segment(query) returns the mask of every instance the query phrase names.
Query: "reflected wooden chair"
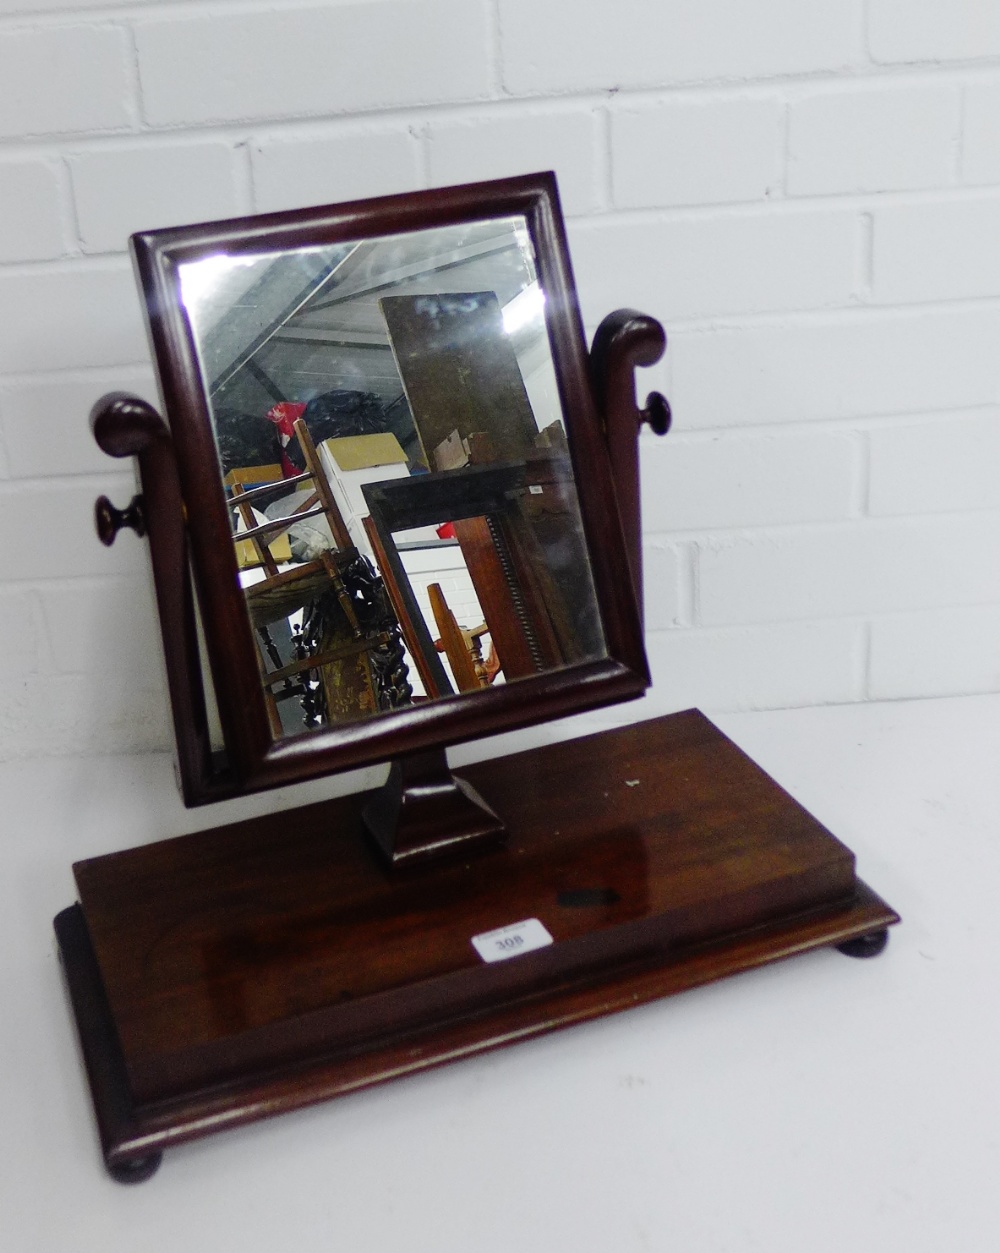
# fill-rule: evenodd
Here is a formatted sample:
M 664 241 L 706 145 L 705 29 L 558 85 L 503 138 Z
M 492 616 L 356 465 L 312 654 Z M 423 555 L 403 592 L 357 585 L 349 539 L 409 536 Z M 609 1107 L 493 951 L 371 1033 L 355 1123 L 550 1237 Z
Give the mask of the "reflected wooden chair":
M 492 667 L 484 659 L 482 651 L 482 639 L 490 634 L 489 627 L 484 623 L 474 629 L 462 629 L 448 604 L 440 584 L 432 583 L 427 586 L 432 612 L 441 638 L 435 642 L 435 647 L 446 655 L 460 692 L 472 691 L 489 686 L 499 670 L 499 664 Z
M 364 633 L 343 576 L 343 569 L 359 559 L 305 422 L 299 418 L 293 426 L 306 467 L 303 473 L 247 490 L 239 481 L 231 485 L 231 499 L 245 528 L 233 531 L 238 553 L 243 550 L 242 568 L 259 567 L 263 577 L 244 588 L 247 606 L 258 642 L 258 662 L 272 734 L 278 739 L 284 734 L 277 702 L 294 696 L 303 699 L 306 716 L 311 717 L 308 675 L 316 671 L 321 678 L 328 719 L 351 718 L 377 712 L 378 704 L 368 653 L 390 642 L 390 635 L 384 632 L 372 639 Z M 271 626 L 316 603 L 333 591 L 343 613 L 343 621 L 328 623 L 318 651 L 307 652 L 293 637 L 294 660 L 284 662 L 269 631 Z M 278 560 L 278 546 L 292 528 L 310 518 L 324 518 L 334 545 L 310 561 L 289 565 Z M 252 505 L 280 498 L 279 493 L 312 488 L 307 495 L 289 514 L 259 523 Z

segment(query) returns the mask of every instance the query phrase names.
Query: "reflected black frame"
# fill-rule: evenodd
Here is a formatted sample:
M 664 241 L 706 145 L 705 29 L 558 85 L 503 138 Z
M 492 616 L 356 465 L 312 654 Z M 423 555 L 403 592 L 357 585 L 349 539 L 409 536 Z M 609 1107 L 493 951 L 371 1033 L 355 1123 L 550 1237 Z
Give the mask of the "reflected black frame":
M 640 696 L 650 681 L 602 420 L 595 407 L 586 349 L 554 174 L 543 174 L 136 234 L 130 241 L 164 407 L 174 446 L 186 515 L 195 584 L 226 750 L 239 790 L 251 792 L 510 730 Z M 240 584 L 210 415 L 197 349 L 181 299 L 179 266 L 221 252 L 239 255 L 313 247 L 514 215 L 525 218 L 545 299 L 544 315 L 567 434 L 596 597 L 607 649 L 605 658 L 548 671 L 501 686 L 460 694 L 275 741 L 271 737 L 247 608 Z

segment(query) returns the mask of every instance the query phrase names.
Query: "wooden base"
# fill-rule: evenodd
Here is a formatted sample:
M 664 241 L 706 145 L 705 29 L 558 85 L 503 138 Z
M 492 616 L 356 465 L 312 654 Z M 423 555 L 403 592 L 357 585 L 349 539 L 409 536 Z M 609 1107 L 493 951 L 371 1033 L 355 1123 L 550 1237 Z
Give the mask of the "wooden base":
M 366 841 L 361 817 L 367 793 L 78 863 L 74 868 L 81 902 L 57 916 L 56 925 L 108 1168 L 121 1180 L 147 1178 L 170 1145 L 654 999 L 810 948 L 874 937 L 899 917 L 854 876 L 854 856 L 698 712 L 693 711 L 465 768 L 462 774 L 508 827 L 507 847 L 401 878 L 388 875 Z M 471 938 L 526 919 L 538 919 L 555 942 L 510 959 L 485 964 Z M 874 951 L 874 939 L 854 951 Z

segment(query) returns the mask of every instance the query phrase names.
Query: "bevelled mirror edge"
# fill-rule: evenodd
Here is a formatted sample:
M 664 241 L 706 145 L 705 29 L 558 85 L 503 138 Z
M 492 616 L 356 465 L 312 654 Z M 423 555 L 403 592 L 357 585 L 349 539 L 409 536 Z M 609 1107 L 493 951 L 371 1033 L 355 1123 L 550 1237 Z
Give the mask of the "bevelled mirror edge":
M 602 423 L 591 391 L 586 348 L 554 179 L 550 174 L 533 176 L 246 220 L 145 233 L 133 238 L 133 257 L 146 302 L 150 338 L 174 443 L 187 516 L 198 516 L 190 540 L 202 609 L 206 622 L 213 679 L 228 747 L 243 790 L 250 791 L 389 758 L 408 751 L 475 738 L 639 696 L 650 683 L 631 580 L 621 578 L 623 542 Z M 178 297 L 176 270 L 181 261 L 221 247 L 247 252 L 434 226 L 521 212 L 528 223 L 548 301 L 545 319 L 563 407 L 572 431 L 569 442 L 607 652 L 605 659 L 521 680 L 516 687 L 464 694 L 463 699 L 395 712 L 391 718 L 316 730 L 294 742 L 274 742 L 268 733 L 261 698 L 245 680 L 253 665 L 244 607 L 232 593 L 232 542 L 221 496 L 203 471 L 214 450 L 195 348 Z

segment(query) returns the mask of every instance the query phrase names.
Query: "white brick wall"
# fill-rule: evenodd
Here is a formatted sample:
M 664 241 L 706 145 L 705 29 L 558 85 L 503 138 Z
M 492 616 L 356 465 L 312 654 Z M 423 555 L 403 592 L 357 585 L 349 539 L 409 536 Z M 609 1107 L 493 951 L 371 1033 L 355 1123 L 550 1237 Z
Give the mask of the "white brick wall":
M 132 492 L 131 468 L 102 457 L 85 427 L 91 401 L 114 387 L 156 396 L 126 244 L 135 229 L 555 167 L 559 175 L 588 328 L 618 304 L 646 309 L 667 324 L 670 358 L 638 383 L 670 389 L 676 433 L 642 442 L 649 648 L 661 702 L 725 709 L 988 691 L 1000 681 L 1000 0 L 590 0 L 228 0 L 201 5 L 117 0 L 8 0 L 0 9 L 0 637 L 0 755 L 166 747 L 169 733 L 143 544 L 126 534 L 109 553 L 91 535 L 92 498 L 106 489 L 122 504 Z
M 1000 609 L 996 606 L 978 606 L 970 608 L 947 609 L 918 614 L 883 616 L 872 622 L 869 693 L 872 699 L 890 700 L 914 697 L 980 693 L 1000 689 L 1000 650 L 996 647 L 1000 634 Z
M 700 621 L 707 625 L 882 614 L 897 610 L 980 604 L 995 599 L 1000 572 L 1000 511 L 985 514 L 945 515 L 755 532 L 739 536 L 712 537 L 698 544 L 697 573 Z
M 41 161 L 1 161 L 0 166 L 0 262 L 32 261 L 56 258 L 68 250 L 62 211 L 58 168 L 54 163 Z
M 884 191 L 940 187 L 949 182 L 959 133 L 960 86 L 932 83 L 810 93 L 792 102 L 789 108 L 788 189 L 790 195 Z
M 487 113 L 471 121 L 439 120 L 431 123 L 426 132 L 431 186 L 439 186 L 508 176 L 533 170 L 555 169 L 559 180 L 561 200 L 565 214 L 583 214 L 599 208 L 603 200 L 597 176 L 600 114 L 596 109 L 588 111 L 576 107 L 571 110 L 523 113 L 519 112 Z
M 860 55 L 859 0 L 771 0 L 751 6 L 740 0 L 686 0 L 682 3 L 657 3 L 646 0 L 594 0 L 570 7 L 564 0 L 499 0 L 503 83 L 511 94 L 547 93 L 574 90 L 619 90 L 725 79 L 751 79 L 849 68 Z
M 879 63 L 910 62 L 972 61 L 1000 55 L 1000 11 L 987 0 L 869 0 L 868 18 L 869 45 L 873 59 Z
M 363 0 L 307 8 L 288 3 L 272 5 L 268 11 L 228 12 L 202 17 L 184 9 L 164 20 L 136 23 L 136 40 L 144 119 L 152 126 L 202 125 L 207 121 L 268 120 L 487 97 L 491 80 L 487 5 L 484 0 Z
M 667 322 L 726 314 L 786 310 L 804 310 L 843 305 L 851 300 L 857 287 L 855 265 L 860 230 L 856 215 L 840 209 L 791 209 L 778 213 L 756 210 L 637 221 L 612 217 L 572 222 L 569 233 L 584 317 L 594 327 L 609 309 L 624 305 L 653 309 Z
M 759 98 L 702 99 L 689 97 L 615 108 L 611 113 L 612 184 L 614 205 L 622 209 L 766 200 L 781 186 L 784 164 L 785 102 L 777 96 Z
M 682 434 L 644 448 L 641 470 L 646 530 L 671 534 L 690 530 L 729 529 L 842 519 L 850 514 L 862 451 L 858 436 L 842 431 L 770 432 L 747 435 L 714 433 L 699 436 Z
M 406 191 L 421 183 L 421 154 L 419 141 L 406 126 L 376 130 L 370 126 L 350 132 L 286 135 L 256 141 L 251 148 L 255 208 L 262 213 L 317 204 L 325 204 Z
M 931 310 L 854 311 L 821 318 L 748 320 L 744 325 L 681 329 L 672 336 L 672 398 L 680 429 L 845 419 L 860 422 L 872 415 L 942 410 L 992 404 L 1000 394 L 1000 309 L 989 305 L 975 309 L 947 303 Z
M 45 26 L 36 30 L 18 27 L 0 31 L 0 135 L 12 138 L 49 134 L 111 131 L 129 128 L 133 119 L 129 62 L 130 54 L 127 30 L 112 24 L 67 26 Z
M 772 624 L 720 630 L 651 631 L 646 642 L 655 689 L 671 693 L 671 701 L 678 709 L 696 706 L 707 709 L 787 707 L 856 701 L 865 695 L 860 675 L 863 650 L 862 628 L 858 623 L 844 620 Z
M 964 132 L 961 153 L 961 168 L 963 180 L 971 184 L 997 184 L 1000 180 L 1000 81 L 971 82 L 964 91 Z
M 121 252 L 126 245 L 129 235 L 135 231 L 193 221 L 236 216 L 250 208 L 240 199 L 234 167 L 236 158 L 231 144 L 216 141 L 179 145 L 162 144 L 140 148 L 115 146 L 69 156 L 68 160 L 80 242 L 85 252 Z
M 874 212 L 873 271 L 873 298 L 884 303 L 924 302 L 975 297 L 990 297 L 1000 289 L 1000 196 L 991 194 L 967 199 L 878 207 Z
M 131 266 L 124 260 L 115 263 L 77 264 L 58 269 L 20 268 L 0 272 L 0 374 L 42 373 L 66 368 L 132 364 L 146 357 L 146 341 Z
M 956 414 L 874 428 L 870 434 L 869 512 L 873 515 L 905 515 L 914 513 L 1000 509 L 1000 411 L 994 408 L 968 415 Z

